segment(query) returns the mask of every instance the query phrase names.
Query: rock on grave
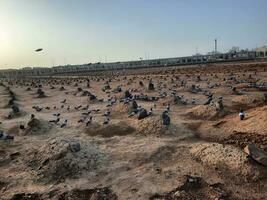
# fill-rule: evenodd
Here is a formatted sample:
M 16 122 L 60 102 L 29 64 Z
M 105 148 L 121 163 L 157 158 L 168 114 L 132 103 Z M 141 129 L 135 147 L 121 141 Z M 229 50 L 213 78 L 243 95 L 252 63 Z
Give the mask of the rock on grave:
M 95 100 L 96 98 L 96 96 L 92 94 L 90 94 L 89 99 L 91 100 Z
M 244 149 L 245 153 L 246 153 L 253 159 L 259 163 L 260 163 L 265 166 L 267 166 L 267 152 L 264 151 L 264 150 L 257 148 L 254 144 L 251 144 L 247 145 Z
M 61 86 L 59 90 L 62 91 L 66 89 L 62 86 L 62 88 Z
M 45 95 L 44 91 L 41 91 L 43 90 L 39 88 L 37 91 L 38 97 L 40 98 L 45 97 Z
M 147 110 L 143 108 L 141 108 L 141 109 L 138 116 L 138 120 L 140 120 L 146 118 L 148 115 Z
M 27 125 L 28 125 L 28 127 L 32 128 L 41 126 L 41 123 L 38 119 L 34 118 L 30 120 Z
M 267 103 L 267 93 L 264 93 L 264 102 Z
M 102 88 L 102 91 L 105 92 L 107 90 L 111 90 L 111 88 L 108 81 L 107 80 L 105 84 Z
M 12 108 L 11 106 L 13 113 L 19 113 L 19 111 L 20 111 L 18 106 L 14 105 L 12 105 Z
M 224 107 L 222 99 L 219 99 L 217 103 L 215 104 L 218 110 L 221 111 L 225 108 Z
M 84 89 L 81 95 L 82 96 L 90 96 L 91 94 L 89 91 L 85 90 Z
M 71 142 L 70 144 L 69 142 L 69 147 L 72 152 L 79 152 L 81 148 L 80 143 L 76 142 Z
M 131 98 L 132 96 L 128 90 L 126 90 L 124 94 L 125 96 L 125 98 Z
M 14 104 L 14 99 L 10 99 L 8 104 L 9 106 Z
M 170 117 L 165 113 L 162 114 L 163 125 L 169 125 L 170 123 Z
M 84 90 L 80 87 L 78 87 L 77 90 L 79 92 L 83 91 Z
M 154 85 L 151 81 L 148 86 L 148 90 L 154 90 L 155 88 L 154 89 Z
M 136 101 L 134 99 L 131 104 L 131 111 L 136 110 L 138 107 L 138 105 Z
M 37 91 L 37 94 L 41 94 L 43 92 L 41 88 L 40 87 Z
M 117 92 L 122 92 L 122 90 L 120 86 L 117 86 L 115 90 Z

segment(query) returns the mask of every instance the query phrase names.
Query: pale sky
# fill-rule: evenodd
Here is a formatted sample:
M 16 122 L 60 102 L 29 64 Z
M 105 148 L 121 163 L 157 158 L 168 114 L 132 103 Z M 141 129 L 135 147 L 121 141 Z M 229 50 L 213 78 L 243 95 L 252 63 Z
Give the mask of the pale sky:
M 19 68 L 29 66 L 39 66 L 50 67 L 54 65 L 73 64 L 80 64 L 99 61 L 104 62 L 132 60 L 136 60 L 140 58 L 156 58 L 185 56 L 197 53 L 205 53 L 213 50 L 214 38 L 218 38 L 218 50 L 223 52 L 235 45 L 244 48 L 253 48 L 267 44 L 267 0 L 0 0 L 0 69 L 9 68 Z M 43 48 L 43 52 L 35 53 L 36 48 Z

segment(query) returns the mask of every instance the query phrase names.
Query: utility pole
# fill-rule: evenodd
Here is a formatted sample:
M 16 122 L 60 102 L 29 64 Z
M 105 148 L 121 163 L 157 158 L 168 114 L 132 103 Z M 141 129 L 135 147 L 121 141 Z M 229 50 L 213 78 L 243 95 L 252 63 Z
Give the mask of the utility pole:
M 217 39 L 215 39 L 215 54 L 217 54 Z

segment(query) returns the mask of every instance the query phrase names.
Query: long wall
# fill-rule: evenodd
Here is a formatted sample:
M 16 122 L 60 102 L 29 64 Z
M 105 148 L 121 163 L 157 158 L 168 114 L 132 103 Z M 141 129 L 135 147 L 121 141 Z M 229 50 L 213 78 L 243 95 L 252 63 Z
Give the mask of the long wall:
M 99 63 L 79 65 L 72 65 L 60 66 L 49 68 L 27 68 L 15 70 L 14 69 L 10 70 L 4 70 L 0 71 L 0 77 L 12 77 L 31 76 L 54 75 L 66 73 L 74 73 L 95 71 L 112 70 L 120 70 L 134 68 L 162 67 L 167 66 L 192 65 L 190 64 L 202 64 L 216 62 L 238 61 L 241 60 L 251 60 L 257 58 L 257 55 L 255 51 L 248 51 L 250 52 L 238 53 L 215 54 L 211 55 L 199 55 L 184 57 L 169 58 L 157 59 L 145 60 L 133 61 L 121 62 L 103 63 Z

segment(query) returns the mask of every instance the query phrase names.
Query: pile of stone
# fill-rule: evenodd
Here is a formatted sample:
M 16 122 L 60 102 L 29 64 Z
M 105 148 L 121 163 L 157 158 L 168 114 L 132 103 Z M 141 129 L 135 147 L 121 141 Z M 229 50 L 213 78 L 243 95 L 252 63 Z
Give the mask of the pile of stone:
M 40 88 L 37 90 L 38 97 L 37 95 L 37 98 L 45 98 L 46 96 L 44 91 Z

